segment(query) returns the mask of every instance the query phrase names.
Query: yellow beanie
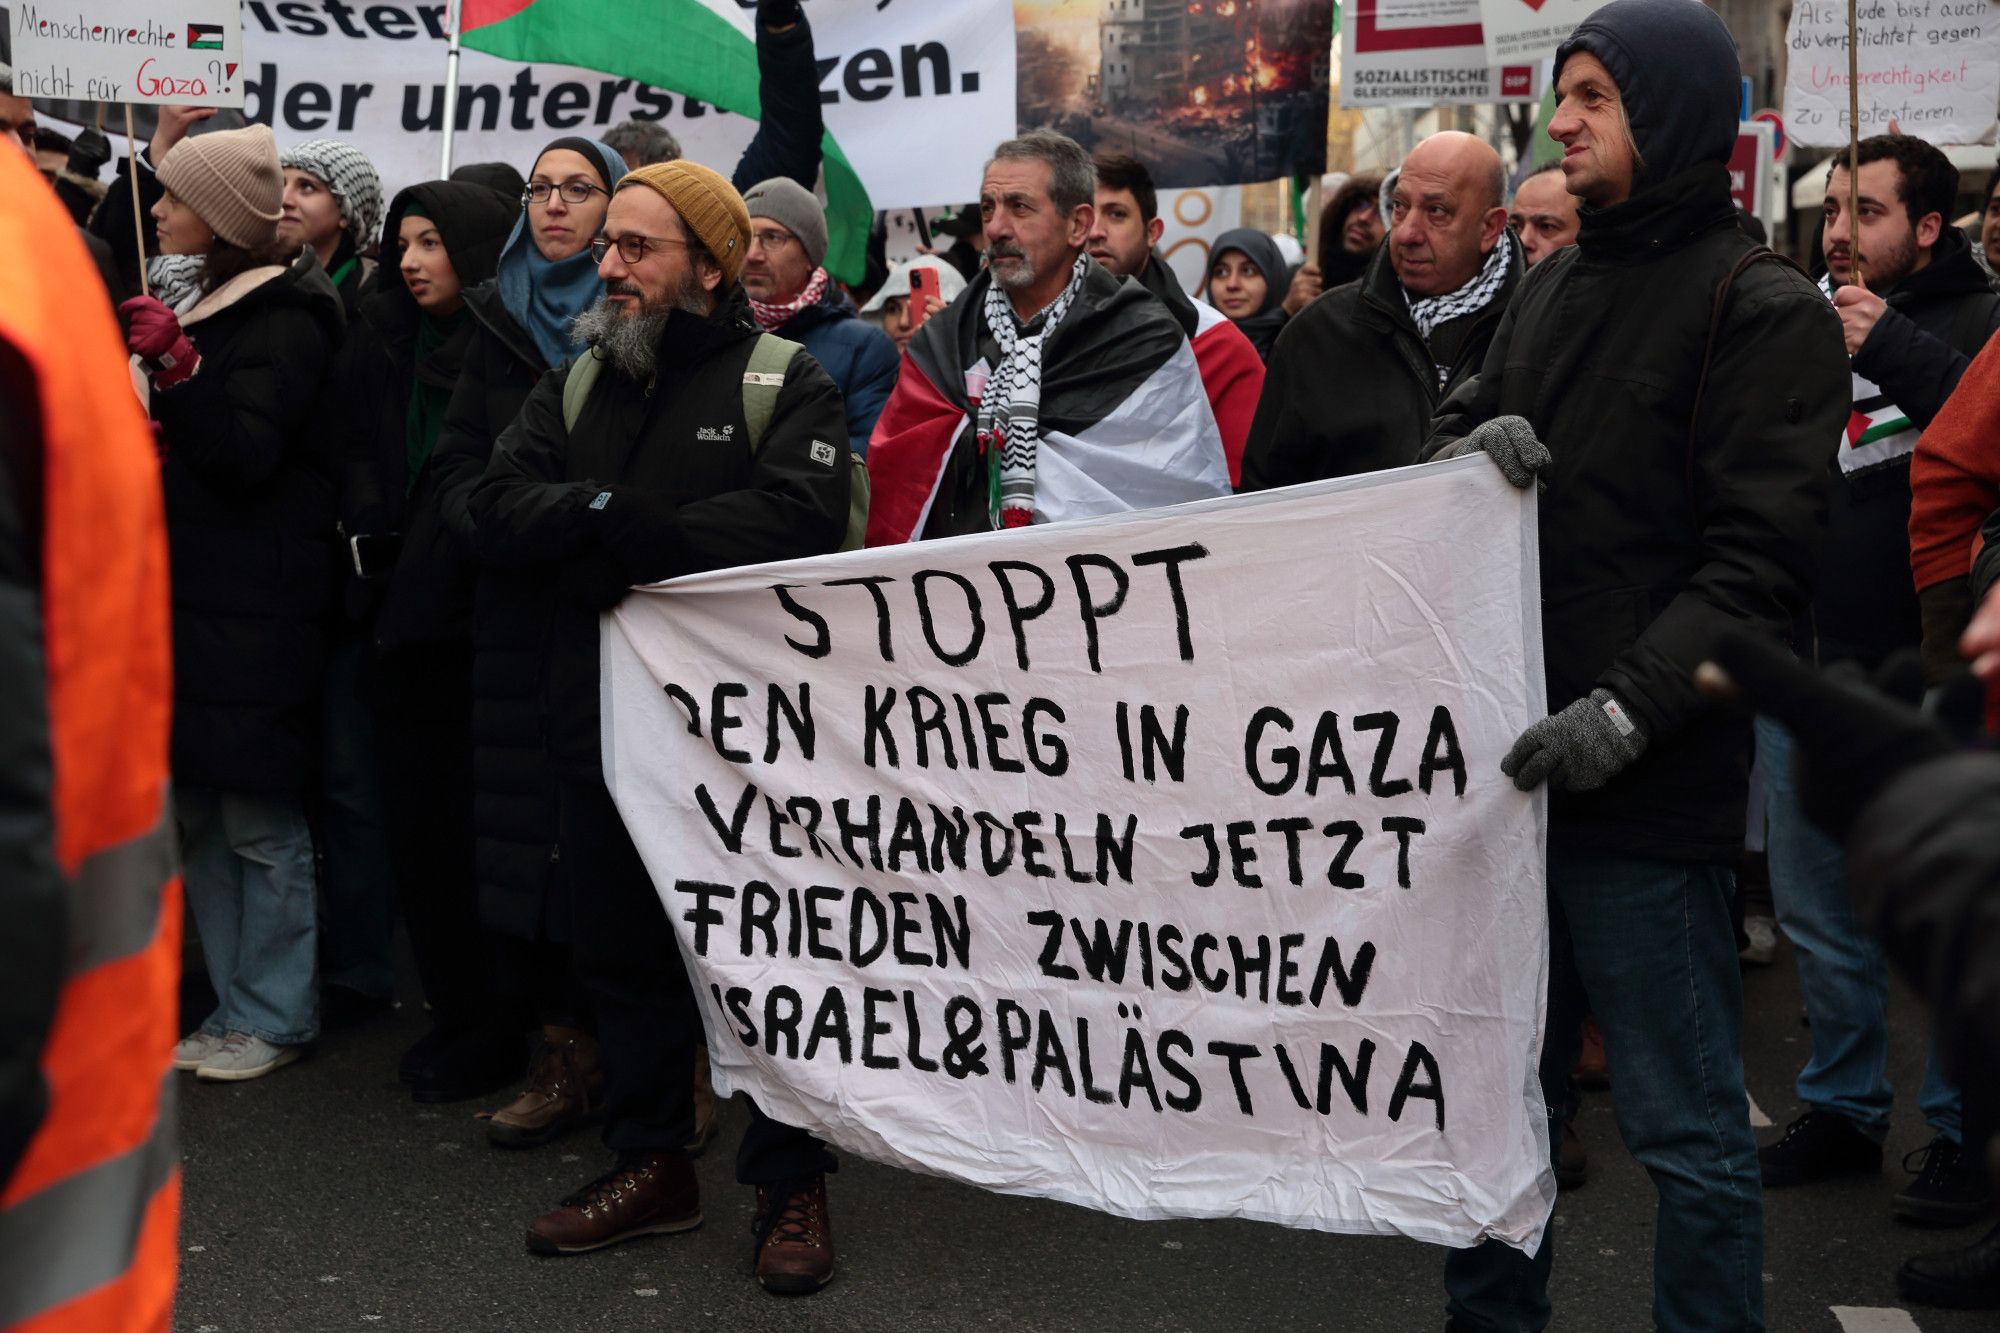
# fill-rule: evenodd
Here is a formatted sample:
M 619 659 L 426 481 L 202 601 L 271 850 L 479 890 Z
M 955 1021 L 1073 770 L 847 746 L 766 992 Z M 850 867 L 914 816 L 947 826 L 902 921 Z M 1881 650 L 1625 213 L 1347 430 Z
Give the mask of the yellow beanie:
M 750 241 L 750 218 L 742 198 L 729 181 L 710 168 L 682 159 L 644 166 L 625 175 L 618 185 L 641 184 L 653 189 L 672 205 L 686 227 L 704 243 L 722 270 L 724 289 L 735 283 Z

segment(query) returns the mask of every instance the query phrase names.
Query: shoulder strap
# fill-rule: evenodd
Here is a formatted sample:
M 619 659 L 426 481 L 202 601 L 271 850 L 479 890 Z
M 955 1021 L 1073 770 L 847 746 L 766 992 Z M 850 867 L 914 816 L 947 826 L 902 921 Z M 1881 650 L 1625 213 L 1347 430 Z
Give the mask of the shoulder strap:
M 1693 481 L 1693 467 L 1702 406 L 1722 323 L 1735 282 L 1754 264 L 1769 260 L 1784 264 L 1810 279 L 1796 262 L 1765 245 L 1757 245 L 1743 254 L 1722 281 L 1716 291 L 1691 413 L 1684 465 L 1684 479 L 1691 492 Z
M 562 413 L 566 432 L 572 430 L 601 370 L 602 360 L 596 349 L 591 347 L 570 366 L 562 392 Z
M 800 344 L 769 333 L 760 333 L 754 343 L 742 380 L 742 404 L 748 432 L 748 448 L 753 455 L 759 450 L 775 412 L 778 395 L 784 383 L 786 371 L 795 353 L 803 350 Z

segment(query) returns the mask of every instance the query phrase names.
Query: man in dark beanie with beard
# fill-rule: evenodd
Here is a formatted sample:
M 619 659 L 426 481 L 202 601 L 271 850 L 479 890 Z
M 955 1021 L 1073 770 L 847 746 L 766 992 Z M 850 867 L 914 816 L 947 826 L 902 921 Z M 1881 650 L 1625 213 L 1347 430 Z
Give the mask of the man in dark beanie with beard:
M 552 569 L 562 590 L 544 668 L 550 751 L 560 779 L 560 843 L 570 878 L 574 960 L 598 1023 L 599 1056 L 607 1076 L 605 1139 L 617 1163 L 529 1226 L 528 1249 L 545 1255 L 576 1254 L 642 1235 L 692 1230 L 703 1220 L 697 1186 L 684 1146 L 695 1136 L 691 1078 L 702 1025 L 668 918 L 604 783 L 599 741 L 598 617 L 634 586 L 701 571 L 828 553 L 840 547 L 849 523 L 851 472 L 842 401 L 830 378 L 800 347 L 756 330 L 736 281 L 750 243 L 749 213 L 729 182 L 704 166 L 678 161 L 645 166 L 620 180 L 594 248 L 606 293 L 575 325 L 591 348 L 569 366 L 546 373 L 502 436 L 470 500 L 477 554 L 490 566 Z M 738 1179 L 758 1188 L 756 1275 L 769 1291 L 810 1293 L 831 1277 L 833 1262 L 824 1179 L 831 1158 L 810 1134 L 769 1121 L 754 1109 L 737 1161 Z
M 1552 975 L 1543 1090 L 1553 1106 L 1576 1055 L 1578 981 L 1605 1035 L 1620 1133 L 1659 1191 L 1652 1319 L 1664 1331 L 1762 1329 L 1762 1199 L 1741 1063 L 1741 995 L 1731 917 L 1732 866 L 1743 844 L 1750 736 L 1748 723 L 1705 702 L 1692 673 L 1726 628 L 1781 640 L 1810 601 L 1815 551 L 1827 508 L 1827 446 L 1847 421 L 1851 395 L 1839 322 L 1802 273 L 1762 256 L 1737 227 L 1726 165 L 1736 134 L 1739 58 L 1721 18 L 1696 0 L 1618 0 L 1589 16 L 1557 51 L 1556 138 L 1568 190 L 1582 200 L 1580 242 L 1532 268 L 1493 340 L 1481 372 L 1441 407 L 1431 457 L 1485 451 L 1516 486 L 1545 485 L 1539 514 L 1548 717 L 1527 729 L 1500 765 L 1523 791 L 1549 783 L 1548 886 L 1556 970 L 1571 942 L 1576 976 Z M 1553 1229 L 1532 1258 L 1495 1242 L 1450 1256 L 1447 1283 L 1452 1330 L 1541 1330 L 1548 1322 Z

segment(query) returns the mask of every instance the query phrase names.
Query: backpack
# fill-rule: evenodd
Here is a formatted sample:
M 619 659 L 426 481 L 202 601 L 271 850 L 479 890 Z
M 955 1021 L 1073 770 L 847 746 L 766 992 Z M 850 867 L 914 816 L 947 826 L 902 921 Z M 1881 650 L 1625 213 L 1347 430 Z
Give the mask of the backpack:
M 775 411 L 777 399 L 793 355 L 802 350 L 801 344 L 767 333 L 759 333 L 742 377 L 742 406 L 747 428 L 747 448 L 753 457 L 761 447 Z M 850 501 L 847 525 L 839 551 L 857 550 L 864 546 L 870 497 L 869 476 L 864 459 L 846 448 L 850 464 Z M 565 430 L 572 430 L 601 371 L 602 359 L 593 347 L 571 365 L 562 393 L 562 411 Z

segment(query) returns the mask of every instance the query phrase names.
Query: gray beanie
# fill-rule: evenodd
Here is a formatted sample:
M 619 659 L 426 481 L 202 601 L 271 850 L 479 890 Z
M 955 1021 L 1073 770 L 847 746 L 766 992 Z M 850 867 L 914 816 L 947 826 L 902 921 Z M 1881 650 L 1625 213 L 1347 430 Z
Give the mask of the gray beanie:
M 217 236 L 244 249 L 259 250 L 274 244 L 281 211 L 283 181 L 274 139 L 268 126 L 252 125 L 245 128 L 184 138 L 173 146 L 158 165 L 157 178 L 164 187 L 192 209 Z
M 280 154 L 281 167 L 306 171 L 323 182 L 334 196 L 357 250 L 365 250 L 374 242 L 383 217 L 384 201 L 378 173 L 364 153 L 346 142 L 330 139 L 311 139 L 298 144 Z
M 798 238 L 814 268 L 822 266 L 828 243 L 827 225 L 823 208 L 815 195 L 790 178 L 779 177 L 761 182 L 744 193 L 743 200 L 751 218 L 765 217 L 777 222 Z

